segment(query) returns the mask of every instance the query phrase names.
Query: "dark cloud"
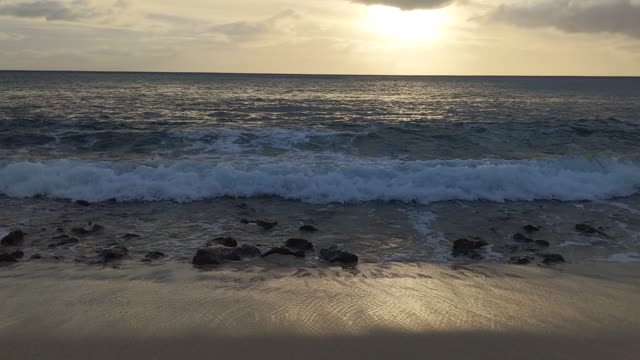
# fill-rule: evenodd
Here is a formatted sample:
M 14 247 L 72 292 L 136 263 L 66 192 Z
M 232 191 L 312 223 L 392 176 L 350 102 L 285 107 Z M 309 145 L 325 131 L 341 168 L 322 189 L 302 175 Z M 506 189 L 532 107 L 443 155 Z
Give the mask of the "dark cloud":
M 223 24 L 214 26 L 210 28 L 211 33 L 221 34 L 230 39 L 237 40 L 251 40 L 275 33 L 280 32 L 292 31 L 292 21 L 298 19 L 299 15 L 294 10 L 286 10 L 268 19 L 257 21 L 242 21 Z
M 630 0 L 585 0 L 581 1 L 565 0 L 548 0 L 530 6 L 518 5 L 502 5 L 491 12 L 485 19 L 489 21 L 510 24 L 523 27 L 553 27 L 566 32 L 577 33 L 614 33 L 623 34 L 634 37 L 640 37 L 640 3 L 635 3 Z
M 0 15 L 27 18 L 43 18 L 49 21 L 54 21 L 58 20 L 67 21 L 73 21 L 83 19 L 97 18 L 113 14 L 115 9 L 124 8 L 127 4 L 122 0 L 118 0 L 115 4 L 112 9 L 108 9 L 95 7 L 83 0 L 75 0 L 71 2 L 53 1 L 40 1 L 22 2 L 0 5 Z
M 431 9 L 441 8 L 452 4 L 455 0 L 352 0 L 353 2 L 360 3 L 367 5 L 382 5 L 395 7 L 404 10 Z

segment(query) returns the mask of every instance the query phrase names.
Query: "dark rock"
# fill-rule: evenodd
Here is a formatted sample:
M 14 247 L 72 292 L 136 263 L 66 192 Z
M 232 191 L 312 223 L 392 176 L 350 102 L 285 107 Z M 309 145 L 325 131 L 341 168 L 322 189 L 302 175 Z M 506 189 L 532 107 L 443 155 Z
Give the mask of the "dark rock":
M 358 263 L 358 256 L 354 254 L 345 251 L 339 250 L 335 245 L 327 249 L 320 249 L 320 257 L 321 259 L 330 263 L 340 262 L 343 263 Z
M 64 229 L 60 227 L 58 227 L 57 229 L 56 227 L 56 232 L 61 233 L 65 232 L 64 231 Z
M 575 225 L 575 230 L 581 233 L 588 235 L 593 235 L 597 234 L 607 237 L 609 236 L 603 231 L 602 227 L 596 228 L 593 226 L 586 224 L 579 224 Z
M 236 240 L 230 237 L 217 237 L 216 239 L 210 240 L 206 243 L 206 246 L 209 247 L 215 245 L 221 245 L 227 247 L 236 247 L 238 244 Z
M 540 255 L 543 259 L 543 263 L 547 265 L 557 263 L 564 263 L 565 259 L 561 255 L 557 254 L 540 254 Z
M 17 246 L 21 244 L 24 240 L 25 234 L 23 231 L 19 230 L 14 230 L 0 240 L 0 244 L 6 246 Z
M 243 224 L 249 224 L 250 222 L 250 221 L 246 219 L 242 219 L 239 221 Z
M 290 238 L 285 242 L 285 246 L 289 248 L 297 250 L 308 251 L 313 250 L 314 247 L 312 243 L 304 239 L 294 238 Z
M 476 254 L 476 250 L 488 245 L 487 242 L 479 238 L 462 238 L 455 241 L 453 245 L 452 254 L 455 256 L 463 255 L 466 256 L 471 256 Z
M 14 253 L 0 253 L 0 263 L 14 262 L 18 262 L 18 257 L 16 257 Z
M 317 232 L 318 230 L 318 229 L 311 225 L 304 225 L 300 227 L 300 231 L 313 232 Z
M 86 235 L 87 235 L 98 232 L 104 229 L 104 227 L 98 224 L 93 224 L 88 228 L 80 227 L 72 228 L 71 231 L 73 234 L 81 236 Z
M 529 238 L 524 235 L 520 233 L 517 233 L 513 235 L 512 239 L 518 242 L 529 243 L 534 242 L 534 240 L 530 238 Z
M 30 259 L 36 260 L 38 259 L 42 259 L 42 256 L 39 254 L 35 254 L 31 255 Z
M 19 250 L 15 251 L 11 254 L 13 255 L 18 259 L 20 259 L 24 257 L 24 252 Z
M 286 255 L 292 255 L 296 257 L 304 257 L 305 255 L 304 251 L 296 251 L 294 252 L 286 248 L 282 247 L 276 247 L 269 250 L 262 255 L 264 257 L 275 254 Z
M 526 256 L 513 256 L 515 257 L 511 257 L 510 261 L 508 261 L 512 264 L 521 265 L 525 265 L 530 264 L 533 259 L 532 257 Z
M 52 238 L 53 241 L 54 239 L 54 243 L 48 245 L 49 248 L 53 248 L 70 244 L 74 244 L 79 242 L 78 238 L 71 237 L 65 234 L 61 234 Z
M 522 228 L 528 233 L 532 233 L 540 231 L 540 227 L 538 226 L 530 225 L 526 225 Z
M 151 252 L 150 252 L 145 255 L 145 259 L 150 261 L 153 260 L 158 260 L 165 257 L 166 256 L 164 253 L 157 251 L 153 251 Z
M 244 258 L 249 258 L 258 257 L 262 255 L 260 250 L 255 246 L 247 245 L 248 244 L 244 244 L 238 248 L 234 251 L 239 257 Z
M 125 240 L 133 240 L 131 239 L 139 238 L 140 236 L 136 234 L 132 233 L 128 233 L 121 236 L 121 238 Z
M 98 253 L 103 263 L 107 263 L 115 260 L 119 260 L 125 257 L 128 253 L 127 247 L 122 246 L 114 246 L 114 247 L 107 249 L 100 250 Z
M 77 200 L 75 203 L 79 205 L 87 207 L 91 205 L 88 201 L 82 200 Z
M 535 244 L 540 245 L 538 246 L 549 247 L 550 245 L 550 243 L 548 241 L 542 240 L 535 240 Z
M 271 222 L 259 220 L 258 220 L 254 222 L 256 223 L 255 224 L 261 227 L 266 230 L 270 230 L 275 227 L 278 223 L 279 222 Z
M 209 249 L 199 249 L 196 254 L 192 260 L 192 264 L 195 266 L 218 265 L 221 261 L 220 257 Z

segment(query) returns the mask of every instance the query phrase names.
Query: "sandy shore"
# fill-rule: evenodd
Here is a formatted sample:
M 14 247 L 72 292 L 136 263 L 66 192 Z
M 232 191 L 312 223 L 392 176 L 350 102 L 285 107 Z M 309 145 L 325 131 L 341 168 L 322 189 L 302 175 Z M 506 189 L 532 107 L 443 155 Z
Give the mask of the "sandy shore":
M 60 264 L 24 264 L 0 268 L 0 342 L 3 359 L 46 358 L 60 359 L 181 358 L 191 355 L 230 358 L 327 358 L 351 356 L 361 358 L 455 358 L 556 359 L 581 358 L 635 359 L 640 353 L 640 264 L 576 264 L 550 268 L 484 264 L 452 267 L 422 264 L 359 265 L 357 269 L 323 268 L 250 267 L 246 269 L 224 268 L 212 271 L 197 271 L 184 264 L 124 267 L 116 269 Z

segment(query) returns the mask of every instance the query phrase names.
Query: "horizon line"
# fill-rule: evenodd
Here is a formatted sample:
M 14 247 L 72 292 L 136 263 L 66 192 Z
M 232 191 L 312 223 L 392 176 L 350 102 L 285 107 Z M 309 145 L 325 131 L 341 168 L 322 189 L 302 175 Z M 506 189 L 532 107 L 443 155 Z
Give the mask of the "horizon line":
M 452 74 L 433 74 L 429 75 L 425 74 L 360 74 L 338 73 L 307 73 L 251 72 L 225 72 L 213 71 L 209 72 L 203 71 L 149 71 L 127 70 L 33 70 L 35 69 L 28 70 L 22 69 L 18 70 L 4 69 L 0 69 L 0 73 L 9 72 L 48 72 L 71 73 L 82 73 L 143 74 L 191 74 L 214 75 L 236 75 L 291 76 L 316 76 L 339 77 L 422 77 L 520 77 L 559 78 L 639 78 L 640 75 L 524 75 L 502 74 L 478 74 L 474 75 Z

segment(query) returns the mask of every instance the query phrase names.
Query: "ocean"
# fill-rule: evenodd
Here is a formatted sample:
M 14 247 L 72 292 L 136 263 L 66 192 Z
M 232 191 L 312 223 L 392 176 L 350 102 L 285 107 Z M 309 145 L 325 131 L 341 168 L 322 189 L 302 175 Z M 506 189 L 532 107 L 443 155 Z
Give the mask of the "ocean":
M 559 253 L 568 261 L 640 262 L 640 78 L 536 77 L 423 77 L 57 72 L 0 72 L 0 234 L 19 227 L 29 235 L 25 255 L 40 254 L 71 262 L 86 259 L 100 247 L 124 243 L 129 251 L 126 261 L 139 261 L 151 250 L 167 254 L 161 261 L 189 262 L 196 250 L 212 238 L 226 235 L 264 250 L 281 244 L 289 237 L 306 237 L 318 248 L 335 245 L 358 254 L 363 262 L 410 261 L 448 262 L 469 261 L 510 262 L 514 256 L 535 258 L 544 253 Z M 76 242 L 59 245 L 52 240 L 71 227 L 99 223 L 104 230 L 84 235 Z M 458 238 L 481 238 L 489 244 L 468 257 L 452 255 L 451 244 Z M 276 228 L 265 230 L 241 219 L 278 221 Z M 321 230 L 309 235 L 298 228 L 307 223 Z M 318 256 L 311 254 L 301 261 L 316 265 Z M 598 231 L 579 231 L 577 224 L 587 224 Z M 539 229 L 525 232 L 526 224 Z

